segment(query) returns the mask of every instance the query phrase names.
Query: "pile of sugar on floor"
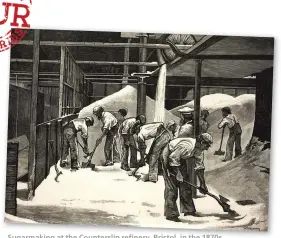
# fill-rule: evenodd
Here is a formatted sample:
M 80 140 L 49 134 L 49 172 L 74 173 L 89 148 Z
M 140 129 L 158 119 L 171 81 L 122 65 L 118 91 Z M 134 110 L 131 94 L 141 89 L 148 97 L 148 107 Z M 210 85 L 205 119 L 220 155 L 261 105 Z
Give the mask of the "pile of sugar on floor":
M 59 183 L 54 182 L 55 172 L 54 166 L 51 169 L 50 174 L 37 189 L 36 195 L 32 201 L 25 201 L 18 199 L 19 212 L 17 213 L 22 217 L 28 217 L 38 222 L 63 223 L 106 225 L 121 225 L 130 226 L 167 228 L 210 229 L 216 229 L 220 228 L 225 229 L 248 226 L 259 217 L 255 211 L 263 205 L 258 204 L 251 206 L 241 206 L 231 200 L 230 204 L 240 215 L 248 215 L 241 220 L 237 221 L 230 220 L 227 214 L 222 209 L 214 199 L 207 196 L 200 196 L 195 202 L 199 217 L 185 216 L 181 216 L 183 223 L 177 223 L 165 220 L 163 208 L 164 206 L 164 184 L 163 177 L 160 175 L 158 183 L 149 183 L 141 181 L 136 181 L 135 177 L 129 177 L 128 174 L 120 169 L 120 163 L 112 167 L 102 167 L 98 166 L 96 171 L 94 172 L 89 169 L 82 169 L 74 173 L 66 170 L 64 170 Z M 142 167 L 138 173 L 143 174 L 147 172 L 148 167 Z

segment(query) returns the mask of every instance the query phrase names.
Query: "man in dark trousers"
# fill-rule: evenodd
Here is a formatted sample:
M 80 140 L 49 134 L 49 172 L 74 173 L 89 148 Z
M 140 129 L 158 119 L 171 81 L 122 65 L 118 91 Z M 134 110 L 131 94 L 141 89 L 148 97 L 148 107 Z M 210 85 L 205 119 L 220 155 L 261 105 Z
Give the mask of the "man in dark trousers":
M 89 126 L 93 126 L 94 122 L 94 121 L 93 117 L 88 117 L 84 118 L 80 118 L 72 120 L 64 126 L 63 133 L 63 152 L 61 162 L 61 167 L 65 167 L 69 164 L 67 158 L 70 148 L 71 164 L 71 169 L 74 171 L 79 169 L 78 160 L 77 137 L 77 133 L 81 131 L 81 137 L 84 145 L 83 150 L 84 153 L 87 154 L 89 153 L 88 148 L 88 141 L 87 143 L 88 135 L 88 128 Z
M 190 215 L 196 216 L 196 211 L 192 196 L 192 190 L 190 186 L 185 184 L 184 181 L 189 181 L 189 177 L 186 160 L 189 159 L 194 159 L 196 174 L 200 182 L 200 192 L 204 194 L 208 191 L 208 189 L 205 183 L 204 174 L 204 169 L 205 169 L 201 155 L 203 151 L 208 149 L 214 141 L 211 135 L 207 133 L 203 133 L 196 138 L 178 138 L 171 141 L 165 146 L 160 158 L 163 168 L 163 175 L 165 183 L 164 198 L 165 199 L 164 212 L 166 219 L 176 222 L 180 222 L 179 217 L 180 214 L 177 205 L 178 191 L 180 194 L 180 212 L 185 214 L 185 216 Z
M 136 175 L 135 174 L 137 170 L 143 163 L 146 160 L 149 165 L 149 171 L 147 180 L 144 181 L 148 181 L 156 183 L 158 181 L 159 167 L 159 159 L 161 152 L 170 140 L 170 136 L 169 132 L 165 129 L 164 124 L 160 122 L 155 122 L 153 123 L 148 123 L 142 126 L 137 126 L 133 129 L 133 133 L 137 135 L 138 147 L 140 151 L 141 159 L 138 164 L 137 168 L 133 171 L 132 175 Z M 145 140 L 154 139 L 150 148 L 148 155 L 145 158 L 146 146 Z
M 101 143 L 103 138 L 106 137 L 105 145 L 104 148 L 104 152 L 106 161 L 104 165 L 105 166 L 110 166 L 114 165 L 113 159 L 113 155 L 114 137 L 116 136 L 118 129 L 117 121 L 116 117 L 114 117 L 112 113 L 108 112 L 105 112 L 103 107 L 99 106 L 98 106 L 93 109 L 93 114 L 97 116 L 97 117 L 102 123 L 103 124 L 102 129 L 102 133 L 100 137 L 96 140 L 96 146 L 97 146 Z
M 209 111 L 207 109 L 203 109 L 201 112 L 201 115 L 199 123 L 200 133 L 200 134 L 205 133 L 207 133 L 208 130 L 210 125 L 207 120 L 206 120 L 209 115 Z
M 138 115 L 140 116 L 128 118 L 123 121 L 119 128 L 119 132 L 122 138 L 122 145 L 121 145 L 123 153 L 122 152 L 122 156 L 121 169 L 122 169 L 126 171 L 130 171 L 130 168 L 136 168 L 137 164 L 137 146 L 132 132 L 132 128 L 138 125 L 141 126 L 145 124 L 146 122 L 146 117 L 143 115 Z M 129 150 L 130 152 L 130 167 L 129 164 Z
M 120 127 L 124 120 L 127 115 L 128 111 L 126 108 L 122 108 L 115 112 L 111 112 L 113 115 L 117 120 L 118 133 L 116 133 L 116 134 L 113 141 L 114 141 L 113 148 L 113 161 L 116 162 L 121 162 L 122 160 L 122 152 L 123 138 L 122 138 L 120 133 L 119 132 Z
M 233 154 L 233 148 L 235 143 L 235 154 L 234 159 L 242 154 L 241 143 L 241 138 L 242 130 L 239 122 L 237 118 L 234 114 L 231 113 L 231 109 L 229 107 L 225 107 L 221 109 L 223 118 L 219 124 L 218 125 L 219 129 L 223 128 L 227 126 L 229 129 L 229 136 L 226 147 L 226 151 L 225 158 L 223 161 L 224 162 L 232 160 Z

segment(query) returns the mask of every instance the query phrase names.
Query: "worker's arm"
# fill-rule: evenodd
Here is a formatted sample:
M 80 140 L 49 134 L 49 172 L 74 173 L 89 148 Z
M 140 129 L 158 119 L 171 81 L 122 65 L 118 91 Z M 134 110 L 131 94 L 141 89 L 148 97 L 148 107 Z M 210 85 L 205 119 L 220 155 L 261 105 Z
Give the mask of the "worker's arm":
M 208 190 L 208 189 L 205 182 L 204 173 L 205 168 L 204 163 L 204 158 L 202 152 L 198 151 L 199 152 L 195 152 L 194 157 L 195 168 L 194 169 L 199 180 L 200 184 L 200 192 L 204 194 L 209 191 Z
M 179 182 L 183 182 L 183 177 L 178 166 L 174 167 L 176 166 L 172 167 L 173 169 L 176 173 L 175 176 L 176 174 L 176 178 Z
M 111 120 L 110 120 L 106 118 L 105 117 L 104 124 L 102 129 L 102 133 L 100 137 L 96 140 L 96 145 L 99 145 L 102 141 L 103 139 L 108 133 L 111 128 Z
M 200 184 L 200 192 L 204 194 L 206 194 L 208 191 L 208 189 L 205 182 L 204 173 L 204 169 L 198 169 L 200 170 L 196 170 L 196 174 L 199 180 Z
M 87 128 L 86 123 L 85 125 L 83 124 L 84 125 L 80 125 L 79 128 L 81 131 L 81 137 L 84 145 L 83 150 L 84 153 L 87 154 L 89 153 L 88 148 L 88 126 Z
M 183 177 L 181 173 L 179 168 L 181 163 L 180 162 L 181 159 L 184 159 L 182 155 L 182 147 L 178 146 L 174 148 L 173 147 L 169 157 L 169 164 L 172 169 L 175 173 L 174 175 L 179 182 L 183 182 Z
M 219 124 L 218 123 L 218 128 L 221 129 L 227 125 L 228 123 L 228 122 L 227 118 L 223 118 Z
M 108 134 L 109 130 L 105 128 L 104 128 L 102 133 L 100 137 L 96 140 L 96 145 L 99 145 L 102 141 L 104 137 Z

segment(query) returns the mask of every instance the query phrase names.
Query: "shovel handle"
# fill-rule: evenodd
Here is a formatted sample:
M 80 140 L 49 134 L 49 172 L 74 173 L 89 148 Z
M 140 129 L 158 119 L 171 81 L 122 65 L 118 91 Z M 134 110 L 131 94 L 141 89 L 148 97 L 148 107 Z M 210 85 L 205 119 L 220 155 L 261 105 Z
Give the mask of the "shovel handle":
M 225 127 L 224 126 L 222 130 L 221 141 L 219 151 L 220 151 L 222 146 L 224 134 Z
M 211 192 L 206 192 L 206 194 L 214 198 L 221 206 L 226 205 L 223 203 L 222 202 L 218 197 L 213 194 L 209 193 Z M 188 184 L 193 187 L 199 190 L 200 190 L 200 187 L 197 186 L 185 180 L 183 180 L 183 182 Z M 169 174 L 173 176 L 176 177 L 176 175 L 171 173 Z
M 96 143 L 95 145 L 92 152 L 88 155 L 89 157 L 88 161 L 87 162 L 87 166 L 91 161 L 93 156 L 98 145 Z

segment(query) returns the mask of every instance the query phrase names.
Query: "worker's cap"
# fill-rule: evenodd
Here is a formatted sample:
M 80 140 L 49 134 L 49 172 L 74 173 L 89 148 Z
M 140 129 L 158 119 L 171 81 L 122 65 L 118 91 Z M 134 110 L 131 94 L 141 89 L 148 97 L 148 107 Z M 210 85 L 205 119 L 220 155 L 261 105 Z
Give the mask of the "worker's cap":
M 104 111 L 104 108 L 100 106 L 97 106 L 93 108 L 93 114 L 95 114 L 100 113 Z
M 227 112 L 225 113 L 231 114 L 231 110 L 230 107 L 224 107 L 220 110 L 223 112 Z
M 177 123 L 173 120 L 171 120 L 167 122 L 166 127 L 169 128 Z
M 91 125 L 95 124 L 94 123 L 94 118 L 90 116 L 86 117 L 85 119 L 87 123 L 87 121 L 90 122 Z
M 208 133 L 204 133 L 200 135 L 199 134 L 199 138 L 200 140 L 205 142 L 209 144 L 210 146 L 213 142 L 213 137 Z
M 192 114 L 194 111 L 194 109 L 187 107 L 185 107 L 180 109 L 177 111 L 183 114 Z
M 203 109 L 202 111 L 201 109 L 201 115 L 205 115 L 208 116 L 209 115 L 209 111 L 207 109 Z
M 146 122 L 146 117 L 145 116 L 141 114 L 142 115 L 138 115 L 136 118 L 136 120 L 140 122 L 141 125 L 144 125 Z
M 124 117 L 127 115 L 128 111 L 128 109 L 124 108 L 122 108 L 117 111 Z

